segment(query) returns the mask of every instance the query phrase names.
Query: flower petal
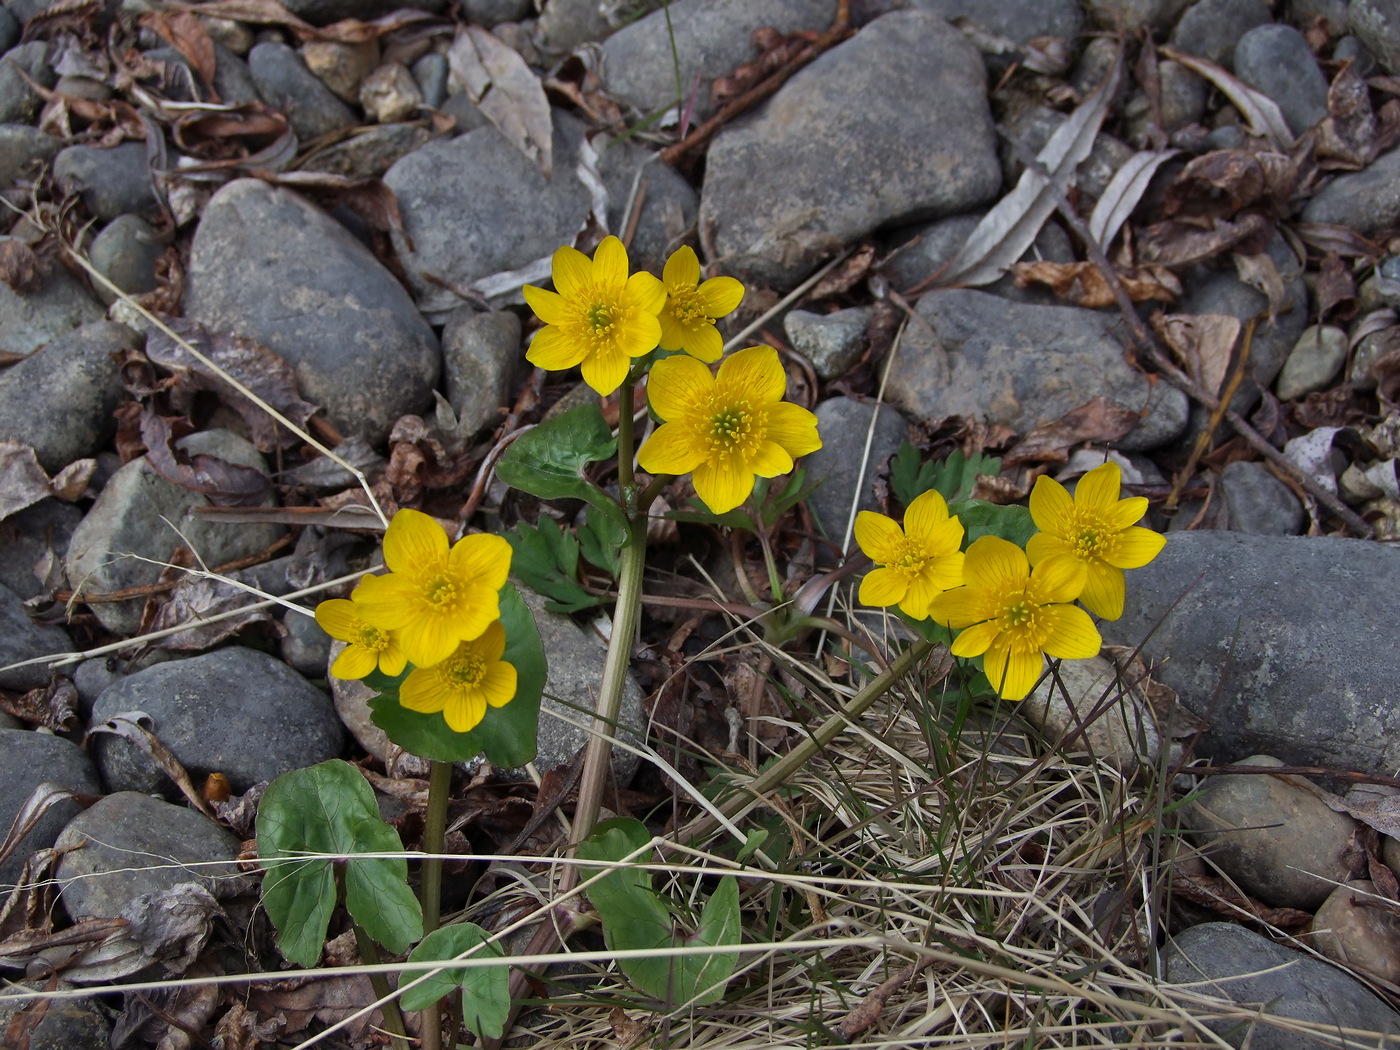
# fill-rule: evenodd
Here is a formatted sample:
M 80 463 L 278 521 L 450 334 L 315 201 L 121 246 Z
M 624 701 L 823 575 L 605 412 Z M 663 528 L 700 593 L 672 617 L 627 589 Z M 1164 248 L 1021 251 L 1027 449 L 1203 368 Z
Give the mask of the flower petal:
M 956 554 L 958 558 L 958 574 L 962 573 L 962 562 L 961 547 L 965 529 L 959 517 L 953 516 L 929 529 L 923 540 L 924 556 L 945 557 Z
M 717 382 L 729 391 L 762 402 L 779 402 L 783 396 L 786 386 L 786 374 L 779 360 L 776 350 L 769 346 L 759 345 L 736 351 L 720 365 Z
M 569 337 L 563 329 L 550 325 L 536 332 L 527 349 L 526 358 L 531 364 L 549 371 L 563 371 L 577 366 L 589 352 L 587 346 L 580 341 Z
M 701 268 L 695 251 L 689 245 L 681 245 L 667 260 L 664 265 L 662 279 L 667 287 L 688 289 L 693 288 L 700 282 Z
M 1039 650 L 1025 651 L 1012 646 L 1007 648 L 1005 661 L 998 660 L 993 676 L 993 662 L 990 652 L 984 666 L 992 685 L 1003 699 L 1016 701 L 1021 700 L 1030 692 L 1044 671 L 1044 658 Z
M 899 558 L 904 542 L 905 536 L 899 525 L 888 516 L 872 511 L 859 511 L 854 526 L 854 536 L 862 552 L 876 564 L 888 565 Z
M 1102 645 L 1102 638 L 1087 613 L 1073 605 L 1060 605 L 1042 609 L 1049 632 L 1044 648 L 1049 655 L 1066 659 L 1081 659 L 1098 655 Z
M 419 592 L 412 582 L 403 576 L 389 574 L 382 576 L 366 577 L 355 590 L 355 603 L 361 610 L 363 619 L 386 630 L 397 630 L 414 617 L 418 608 Z
M 578 299 L 593 277 L 593 264 L 583 253 L 570 246 L 561 246 L 552 256 L 552 278 L 557 292 L 566 299 Z
M 686 356 L 674 356 L 659 361 L 651 368 L 647 383 L 648 403 L 655 414 L 665 422 L 678 420 L 702 402 L 714 390 L 714 378 L 707 367 L 693 358 Z
M 653 315 L 659 314 L 665 305 L 667 299 L 666 286 L 652 274 L 642 271 L 627 277 L 624 293 L 624 297 L 627 303 L 642 313 Z
M 638 312 L 627 321 L 618 334 L 617 345 L 619 350 L 628 357 L 633 358 L 643 356 L 658 347 L 661 337 L 662 327 L 659 319 L 655 314 L 647 312 Z
M 683 336 L 682 344 L 686 352 L 706 364 L 711 364 L 720 359 L 723 351 L 723 339 L 713 324 L 705 324 Z
M 661 332 L 658 342 L 658 347 L 662 350 L 669 352 L 678 352 L 684 349 L 690 333 L 676 318 L 674 312 L 668 307 L 661 312 L 658 316 Z
M 809 454 L 821 448 L 822 444 L 817 427 L 817 418 L 812 412 L 784 401 L 767 405 L 767 437 L 780 445 L 794 458 Z
M 317 623 L 332 638 L 342 641 L 351 642 L 357 639 L 362 617 L 354 602 L 346 599 L 329 599 L 318 603 L 314 616 Z
M 723 317 L 737 309 L 745 293 L 744 285 L 734 277 L 720 276 L 705 281 L 699 285 L 698 293 L 708 315 L 713 318 Z
M 626 378 L 630 368 L 630 360 L 627 354 L 619 349 L 607 348 L 593 352 L 580 363 L 582 377 L 585 383 L 602 396 L 608 396 L 617 390 Z
M 925 568 L 924 573 L 930 585 L 940 591 L 964 586 L 964 568 L 965 554 L 956 550 L 952 553 L 935 557 Z
M 1048 558 L 1055 556 L 1075 556 L 1075 548 L 1057 535 L 1047 532 L 1038 532 L 1031 536 L 1026 546 L 1026 552 L 1032 568 Z
M 593 258 L 592 279 L 595 286 L 622 288 L 627 284 L 629 266 L 626 248 L 616 236 L 608 236 L 603 239 L 596 250 Z
M 1115 620 L 1121 617 L 1125 600 L 1125 584 L 1123 571 L 1095 559 L 1088 562 L 1086 585 L 1078 600 L 1090 611 L 1103 619 Z
M 1146 513 L 1149 504 L 1146 497 L 1136 496 L 1124 498 L 1120 500 L 1106 512 L 1105 520 L 1109 527 L 1115 531 L 1121 531 L 1139 522 Z
M 393 572 L 414 575 L 444 566 L 448 556 L 448 539 L 444 528 L 428 515 L 405 507 L 395 514 L 385 534 L 383 546 L 385 563 Z
M 930 539 L 938 527 L 949 519 L 947 504 L 942 495 L 935 490 L 930 489 L 914 499 L 906 509 L 904 517 L 904 529 L 910 540 L 926 551 L 930 548 Z
M 1105 512 L 1119 501 L 1121 489 L 1121 471 L 1117 463 L 1109 461 L 1091 470 L 1081 477 L 1075 488 L 1074 503 L 1077 508 L 1094 508 Z
M 790 472 L 793 467 L 793 459 L 782 446 L 772 441 L 764 441 L 747 457 L 746 468 L 759 477 L 772 478 Z
M 509 573 L 512 551 L 509 542 L 499 535 L 483 533 L 465 536 L 452 547 L 448 557 L 448 563 L 454 576 L 494 592 L 500 590 L 504 585 Z
M 407 659 L 396 640 L 391 640 L 390 645 L 380 652 L 378 663 L 380 671 L 387 676 L 395 677 L 402 673 L 407 665 Z
M 485 701 L 489 706 L 499 708 L 513 700 L 517 692 L 518 674 L 515 666 L 502 660 L 487 665 L 481 688 Z
M 461 640 L 459 622 L 444 615 L 419 615 L 412 618 L 399 629 L 400 646 L 408 660 L 418 668 L 427 668 L 441 662 L 454 653 Z
M 1033 600 L 1039 604 L 1063 603 L 1075 601 L 1082 593 L 1087 581 L 1087 570 L 1084 562 L 1074 556 L 1058 556 L 1049 558 L 1037 565 L 1031 574 L 1030 589 Z
M 572 313 L 566 300 L 555 292 L 529 285 L 522 287 L 522 293 L 527 303 L 539 319 L 547 325 L 566 325 L 572 318 Z
M 1105 559 L 1109 564 L 1119 568 L 1139 568 L 1153 560 L 1165 546 L 1166 540 L 1163 535 L 1152 530 L 1134 526 L 1126 529 L 1117 535 L 1111 550 Z
M 449 696 L 449 691 L 440 674 L 432 667 L 418 667 L 409 674 L 400 687 L 399 700 L 402 706 L 421 713 L 435 713 L 443 710 Z
M 746 471 L 729 456 L 719 456 L 701 463 L 693 470 L 693 481 L 698 495 L 712 513 L 721 514 L 741 505 L 753 491 L 755 476 L 751 471 Z
M 910 579 L 905 597 L 900 603 L 900 609 L 913 619 L 919 620 L 927 618 L 931 601 L 942 591 L 931 585 L 926 574 L 922 573 Z
M 887 568 L 877 567 L 868 572 L 861 581 L 858 593 L 858 601 L 865 605 L 876 607 L 885 607 L 902 602 L 908 589 L 908 577 L 903 574 Z
M 350 645 L 340 653 L 330 667 L 330 675 L 342 680 L 355 680 L 362 679 L 376 669 L 378 662 L 377 654 L 361 645 Z
M 1036 480 L 1029 499 L 1029 505 L 1032 517 L 1038 529 L 1045 533 L 1057 536 L 1065 536 L 1071 533 L 1074 522 L 1074 501 L 1062 484 L 1046 475 L 1041 475 Z M 1036 560 L 1033 556 L 1030 563 L 1035 564 Z
M 468 732 L 480 723 L 485 714 L 486 704 L 484 693 L 480 687 L 459 690 L 452 692 L 442 710 L 447 726 L 455 732 Z
M 962 630 L 949 650 L 955 655 L 962 657 L 978 656 L 986 653 L 1002 632 L 1002 626 L 998 620 L 990 620 L 970 625 Z
M 498 618 L 490 624 L 472 644 L 472 652 L 485 663 L 490 664 L 499 661 L 504 653 L 506 642 L 506 635 L 503 624 Z
M 642 446 L 638 453 L 638 463 L 644 471 L 654 475 L 663 474 L 681 475 L 692 471 L 704 460 L 705 451 L 680 424 L 668 423 L 658 428 Z
M 988 620 L 994 613 L 989 609 L 985 597 L 966 585 L 940 593 L 930 604 L 928 616 L 941 625 L 959 629 Z
M 968 586 L 983 590 L 999 590 L 1021 584 L 1029 577 L 1029 563 L 1023 550 L 1012 543 L 999 537 L 989 535 L 978 538 L 969 546 L 964 563 L 964 577 Z

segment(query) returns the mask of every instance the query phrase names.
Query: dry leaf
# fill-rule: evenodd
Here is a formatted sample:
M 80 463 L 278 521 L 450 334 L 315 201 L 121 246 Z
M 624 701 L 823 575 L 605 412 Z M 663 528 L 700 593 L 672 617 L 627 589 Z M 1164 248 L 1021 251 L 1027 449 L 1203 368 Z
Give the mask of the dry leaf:
M 5 236 L 0 238 L 0 279 L 15 292 L 21 295 L 27 295 L 37 291 L 44 281 L 45 271 L 40 259 L 31 246 L 17 237 Z
M 38 462 L 34 448 L 14 441 L 4 440 L 0 442 L 0 520 L 36 503 L 52 494 L 49 477 Z
M 494 35 L 478 26 L 461 27 L 448 52 L 450 74 L 469 97 L 512 144 L 534 163 L 547 179 L 552 176 L 552 116 L 542 83 L 519 54 Z
M 24 722 L 58 731 L 67 731 L 75 727 L 79 702 L 76 688 L 68 677 L 56 674 L 47 685 L 29 691 L 17 697 L 0 691 L 0 708 Z
M 1297 164 L 1289 157 L 1278 153 L 1233 149 L 1213 151 L 1194 159 L 1177 174 L 1168 188 L 1163 205 L 1163 213 L 1168 218 L 1186 215 L 1207 215 L 1227 217 L 1251 205 L 1259 204 L 1278 214 L 1287 213 L 1290 198 L 1298 180 Z
M 305 981 L 275 981 L 251 984 L 246 1003 L 262 1017 L 281 1019 L 285 1023 L 284 1034 L 289 1035 L 303 1030 L 316 1020 L 327 1025 L 343 1020 L 377 998 L 366 974 L 337 976 L 331 971 L 327 976 Z M 358 1046 L 372 1028 L 383 1024 L 381 1013 L 377 1010 L 353 1020 L 342 1032 L 342 1040 Z
M 1059 263 L 1041 261 L 1013 264 L 1011 271 L 1018 286 L 1026 287 L 1033 283 L 1044 283 L 1060 298 L 1076 305 L 1088 308 L 1100 308 L 1113 305 L 1116 300 L 1111 286 L 1098 266 L 1092 262 Z M 1133 302 L 1150 301 L 1173 303 L 1182 292 L 1180 282 L 1170 270 L 1160 266 L 1118 271 L 1119 280 Z
M 1072 446 L 1086 442 L 1111 442 L 1119 440 L 1134 429 L 1139 420 L 1138 413 L 1118 405 L 1100 396 L 1072 409 L 1057 419 L 1037 425 L 1007 453 L 1003 460 L 1003 469 L 1030 462 L 1063 462 L 1068 459 L 1068 451 Z
M 1213 83 L 1236 106 L 1254 134 L 1268 139 L 1274 149 L 1283 152 L 1292 148 L 1296 141 L 1275 102 L 1266 96 L 1245 84 L 1212 62 L 1170 47 L 1163 47 L 1160 54 L 1177 62 Z
M 1316 149 L 1318 156 L 1342 162 L 1345 166 L 1358 169 L 1365 166 L 1375 155 L 1377 128 L 1375 116 L 1370 103 L 1368 86 L 1349 60 L 1343 64 L 1328 90 L 1328 115 L 1316 128 Z
M 182 626 L 186 628 L 160 640 L 161 648 L 184 651 L 208 649 L 240 633 L 252 624 L 272 622 L 271 611 L 244 609 L 256 600 L 244 589 L 222 580 L 199 577 L 186 577 L 172 590 L 149 627 L 153 631 Z M 244 608 L 243 613 L 212 622 L 203 622 L 217 615 L 236 611 Z
M 1174 149 L 1141 151 L 1127 160 L 1115 173 L 1096 204 L 1089 220 L 1088 229 L 1095 242 L 1105 249 L 1110 245 L 1139 202 L 1160 166 L 1181 151 Z
M 204 815 L 213 819 L 213 812 L 195 788 L 183 766 L 176 757 L 141 721 L 152 721 L 144 712 L 129 711 L 115 714 L 102 723 L 89 727 L 87 737 L 97 734 L 110 734 L 127 740 L 147 756 L 169 776 L 189 802 Z
M 1176 268 L 1198 264 L 1248 241 L 1263 244 L 1263 237 L 1272 230 L 1272 222 L 1259 212 L 1248 212 L 1239 216 L 1236 222 L 1217 217 L 1209 226 L 1203 227 L 1195 222 L 1167 220 L 1142 229 L 1138 238 L 1138 253 L 1141 261 Z
M 1244 283 L 1263 293 L 1268 301 L 1268 314 L 1271 324 L 1289 301 L 1287 288 L 1271 256 L 1265 252 L 1253 253 L 1235 253 L 1233 257 L 1238 278 Z
M 1153 325 L 1190 376 L 1201 386 L 1215 396 L 1220 393 L 1242 326 L 1241 320 L 1230 315 L 1170 315 L 1160 314 L 1153 317 Z
M 153 30 L 187 58 L 206 86 L 213 87 L 216 65 L 214 44 L 203 22 L 194 14 L 188 11 L 153 11 L 142 16 L 139 21 L 141 25 Z
M 154 1045 L 157 1050 L 190 1050 L 194 1043 L 190 1033 L 199 1033 L 209 1021 L 223 997 L 221 986 L 207 982 L 125 993 L 123 1011 L 116 1020 L 110 1038 L 111 1050 L 136 1050 Z M 190 978 L 220 975 L 222 971 L 214 962 L 202 962 L 185 973 Z
M 1345 320 L 1350 318 L 1356 311 L 1356 284 L 1351 271 L 1336 252 L 1327 252 L 1320 265 L 1316 283 L 1316 294 L 1320 319 L 1325 319 L 1335 311 L 1338 319 Z

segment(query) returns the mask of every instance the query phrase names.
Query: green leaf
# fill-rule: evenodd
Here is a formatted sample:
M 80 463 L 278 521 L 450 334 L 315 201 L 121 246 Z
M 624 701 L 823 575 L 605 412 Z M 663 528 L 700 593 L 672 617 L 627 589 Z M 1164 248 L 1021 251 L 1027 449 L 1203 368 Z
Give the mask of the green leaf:
M 423 1010 L 460 988 L 463 1000 L 462 1021 L 470 1031 L 485 1039 L 498 1039 L 503 1033 L 510 1006 L 508 967 L 503 965 L 469 968 L 456 968 L 435 973 L 402 993 L 402 1006 L 410 1010 Z M 488 934 L 477 925 L 464 922 L 443 927 L 427 935 L 407 958 L 412 963 L 453 960 L 482 945 L 472 956 L 504 956 L 497 943 L 487 943 Z
M 590 887 L 587 895 L 602 919 L 605 941 L 610 950 L 660 951 L 682 945 L 737 945 L 741 939 L 738 887 L 732 876 L 724 876 L 703 908 L 695 934 L 678 935 L 671 908 L 652 888 L 649 872 L 634 868 L 621 868 L 610 871 Z M 618 959 L 619 967 L 639 990 L 663 1002 L 705 1005 L 719 1000 L 738 963 L 738 951 L 691 956 L 655 956 Z M 644 825 L 630 817 L 603 821 L 578 847 L 580 859 L 619 861 L 645 847 L 651 839 Z
M 1021 506 L 1003 506 L 980 500 L 965 500 L 949 504 L 949 512 L 960 519 L 966 530 L 964 548 L 979 537 L 986 535 L 998 536 L 1024 548 L 1030 538 L 1037 530 L 1029 510 Z
M 1001 458 L 978 454 L 968 458 L 958 449 L 941 461 L 922 461 L 919 452 L 910 442 L 905 441 L 890 460 L 889 467 L 891 488 L 897 500 L 906 507 L 917 497 L 930 490 L 936 490 L 949 502 L 967 499 L 973 492 L 978 474 L 999 475 L 1001 468 Z
M 620 552 L 628 540 L 627 530 L 613 518 L 589 508 L 586 514 L 583 528 L 579 530 L 578 539 L 582 554 L 589 563 L 609 573 L 615 581 L 619 574 L 621 565 Z
M 617 501 L 584 477 L 586 464 L 610 459 L 616 453 L 616 442 L 596 403 L 577 407 L 545 421 L 516 439 L 502 456 L 496 467 L 497 475 L 507 484 L 543 499 L 583 499 L 625 526 L 625 517 Z
M 369 701 L 373 722 L 401 747 L 417 756 L 442 761 L 465 761 L 482 752 L 498 768 L 520 768 L 536 756 L 540 699 L 544 688 L 547 666 L 543 646 L 532 614 L 512 584 L 507 584 L 500 593 L 501 619 L 507 638 L 503 659 L 517 667 L 517 697 L 501 708 L 488 708 L 482 722 L 467 733 L 451 731 L 442 715 L 416 712 L 403 707 L 398 700 L 398 680 L 381 679 L 391 686 L 384 689 L 372 675 L 365 680 L 382 692 Z
M 336 895 L 333 861 L 329 858 L 285 859 L 312 853 L 344 855 L 403 851 L 398 833 L 382 821 L 372 790 L 360 772 L 344 761 L 332 760 L 278 777 L 265 791 L 259 806 L 257 828 L 259 855 L 266 869 L 262 887 L 263 904 L 278 933 L 278 946 L 288 960 L 307 969 L 319 961 Z M 407 864 L 403 858 L 352 858 L 344 861 L 348 909 L 352 917 L 370 936 L 396 954 L 404 951 L 423 934 L 419 904 L 407 885 Z
M 503 534 L 513 549 L 511 571 L 529 587 L 546 598 L 546 607 L 555 612 L 570 613 L 590 608 L 608 601 L 607 596 L 590 594 L 578 581 L 577 572 L 580 544 L 568 530 L 560 528 L 551 518 L 542 515 L 536 527 L 521 521 L 514 529 Z M 602 520 L 611 522 L 602 515 L 597 515 Z

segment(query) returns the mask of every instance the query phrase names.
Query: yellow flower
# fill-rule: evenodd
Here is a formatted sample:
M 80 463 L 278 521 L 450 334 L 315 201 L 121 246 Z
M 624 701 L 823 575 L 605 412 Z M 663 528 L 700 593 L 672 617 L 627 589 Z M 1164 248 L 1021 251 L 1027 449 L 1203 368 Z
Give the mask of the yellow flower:
M 1043 668 L 1042 653 L 1061 658 L 1086 658 L 1098 654 L 1102 639 L 1087 613 L 1073 604 L 1084 586 L 1087 572 L 1082 561 L 1064 556 L 1048 558 L 1031 570 L 1026 554 L 1018 546 L 996 536 L 982 536 L 967 548 L 963 569 L 965 585 L 938 595 L 930 604 L 929 615 L 934 621 L 961 631 L 950 649 L 955 656 L 968 657 L 985 654 L 984 671 L 1001 697 L 1010 700 L 1022 700 L 1038 680 Z
M 448 658 L 461 642 L 476 639 L 500 615 L 498 598 L 509 571 L 511 547 L 503 537 L 483 534 L 464 537 L 450 548 L 445 530 L 428 515 L 407 508 L 396 512 L 384 538 L 384 558 L 390 574 L 367 577 L 356 590 L 355 599 L 364 618 L 379 627 L 397 633 L 399 644 L 408 660 L 421 669 Z
M 1118 465 L 1110 461 L 1086 473 L 1079 481 L 1073 499 L 1061 484 L 1046 476 L 1038 477 L 1029 500 L 1033 520 L 1040 532 L 1032 537 L 1026 548 L 1032 566 L 1056 555 L 1072 555 L 1084 564 L 1089 575 L 1080 602 L 1093 613 L 1105 619 L 1118 619 L 1123 613 L 1125 595 L 1124 569 L 1143 567 L 1163 549 L 1166 539 L 1159 533 L 1134 525 L 1144 516 L 1149 502 L 1143 496 L 1119 499 L 1121 475 Z
M 740 505 L 751 494 L 756 476 L 774 477 L 791 471 L 794 458 L 821 448 L 814 414 L 782 400 L 787 379 L 774 349 L 756 345 L 733 354 L 720 365 L 717 378 L 702 362 L 687 356 L 670 357 L 654 364 L 648 379 L 649 404 L 664 422 L 639 450 L 638 463 L 651 474 L 682 474 L 693 471 L 696 493 L 713 513 L 723 513 Z
M 688 246 L 681 246 L 665 263 L 662 278 L 668 297 L 660 316 L 661 331 L 660 348 L 666 351 L 683 351 L 706 363 L 718 361 L 722 354 L 723 341 L 715 325 L 716 319 L 727 315 L 737 308 L 744 294 L 744 286 L 734 278 L 722 275 L 700 283 L 701 269 L 695 251 Z
M 658 315 L 665 302 L 665 286 L 654 276 L 643 271 L 629 276 L 626 249 L 616 237 L 604 238 L 591 261 L 575 248 L 563 246 L 553 255 L 552 274 L 556 292 L 528 285 L 522 290 L 526 301 L 546 326 L 535 335 L 526 358 L 538 367 L 554 371 L 580 366 L 585 382 L 602 396 L 613 393 L 626 378 L 632 358 L 644 356 L 656 348 L 662 335 Z
M 498 620 L 491 623 L 477 639 L 460 643 L 448 658 L 431 666 L 415 668 L 404 681 L 400 690 L 400 703 L 411 710 L 429 714 L 442 712 L 449 727 L 456 732 L 467 732 L 481 722 L 488 707 L 503 707 L 515 697 L 517 686 L 517 670 L 512 664 L 502 661 L 506 638 L 502 623 Z
M 921 619 L 927 618 L 929 604 L 938 593 L 963 585 L 963 556 L 960 550 L 965 528 L 956 516 L 950 518 L 945 500 L 937 491 L 929 490 L 912 501 L 906 511 L 903 529 L 887 515 L 861 510 L 855 522 L 855 537 L 861 549 L 878 566 L 865 575 L 859 590 L 859 600 L 865 605 L 886 606 L 897 604 L 910 618 Z
M 362 679 L 376 669 L 391 677 L 401 674 L 406 665 L 406 658 L 393 633 L 369 622 L 354 599 L 357 588 L 350 599 L 331 599 L 321 602 L 315 610 L 315 620 L 329 636 L 349 644 L 331 665 L 330 674 L 342 680 Z

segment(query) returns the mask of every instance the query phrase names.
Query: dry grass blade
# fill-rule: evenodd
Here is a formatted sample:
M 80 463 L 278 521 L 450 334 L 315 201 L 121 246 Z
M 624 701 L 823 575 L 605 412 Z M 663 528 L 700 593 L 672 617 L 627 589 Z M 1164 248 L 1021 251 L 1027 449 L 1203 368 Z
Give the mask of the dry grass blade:
M 1157 171 L 1163 163 L 1180 153 L 1177 149 L 1139 151 L 1126 161 L 1115 173 L 1096 204 L 1090 217 L 1088 227 L 1097 242 L 1106 248 L 1110 245 L 1139 202 Z
M 1166 57 L 1186 67 L 1214 84 L 1240 111 L 1253 133 L 1269 140 L 1274 149 L 1286 152 L 1297 143 L 1276 102 L 1245 84 L 1214 63 L 1170 47 L 1162 47 L 1160 52 Z

